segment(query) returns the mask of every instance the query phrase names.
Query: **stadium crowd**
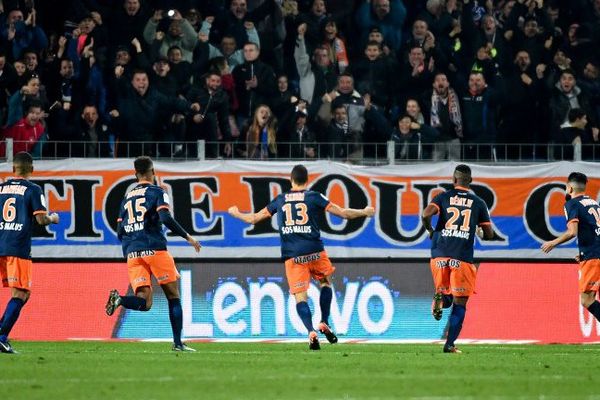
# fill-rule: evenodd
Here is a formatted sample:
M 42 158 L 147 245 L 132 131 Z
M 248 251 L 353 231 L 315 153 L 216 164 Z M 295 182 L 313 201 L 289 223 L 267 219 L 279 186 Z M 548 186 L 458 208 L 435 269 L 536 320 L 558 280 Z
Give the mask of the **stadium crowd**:
M 396 158 L 442 160 L 476 157 L 488 159 L 493 151 L 507 151 L 506 157 L 517 157 L 509 148 L 478 145 L 494 143 L 566 144 L 569 150 L 551 157 L 577 159 L 590 158 L 590 145 L 579 151 L 571 144 L 599 144 L 600 117 L 600 0 L 178 0 L 0 0 L 0 122 L 2 138 L 14 138 L 13 152 L 28 150 L 39 155 L 45 141 L 71 141 L 67 156 L 191 156 L 197 149 L 184 143 L 205 139 L 207 157 L 244 157 L 262 159 L 281 157 L 351 159 L 371 156 L 380 149 L 365 144 L 395 141 Z M 145 142 L 163 142 L 159 147 L 146 146 Z M 137 142 L 136 146 L 119 146 L 125 142 Z

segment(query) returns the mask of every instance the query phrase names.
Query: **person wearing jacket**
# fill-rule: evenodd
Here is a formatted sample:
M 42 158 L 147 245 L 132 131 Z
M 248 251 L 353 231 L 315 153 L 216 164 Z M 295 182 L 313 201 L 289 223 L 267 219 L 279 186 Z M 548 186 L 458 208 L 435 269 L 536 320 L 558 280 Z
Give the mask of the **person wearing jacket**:
M 270 100 L 276 93 L 276 83 L 275 74 L 272 68 L 259 60 L 260 50 L 258 46 L 254 43 L 246 43 L 243 48 L 245 62 L 234 69 L 233 74 L 237 96 L 239 103 L 239 107 L 237 112 L 238 126 L 242 126 L 246 119 L 251 118 L 256 108 L 261 104 L 270 105 Z
M 41 146 L 43 142 L 43 138 L 45 133 L 45 129 L 42 123 L 43 110 L 42 105 L 39 101 L 31 100 L 28 104 L 24 117 L 15 124 L 4 130 L 3 135 L 3 139 L 13 139 L 13 155 L 22 152 L 28 152 L 35 156 L 41 156 Z M 2 140 L 0 153 L 5 155 L 5 142 Z
M 204 82 L 202 85 L 194 85 L 186 97 L 190 103 L 196 103 L 200 105 L 199 111 L 192 113 L 188 125 L 188 140 L 194 141 L 200 139 L 204 139 L 209 142 L 206 148 L 208 157 L 217 157 L 219 154 L 219 147 L 217 143 L 220 140 L 218 132 L 222 135 L 221 140 L 226 143 L 223 150 L 225 155 L 229 155 L 231 151 L 231 145 L 226 142 L 231 142 L 231 130 L 228 117 L 229 115 L 229 97 L 222 87 L 222 79 L 218 72 L 212 71 L 205 75 Z

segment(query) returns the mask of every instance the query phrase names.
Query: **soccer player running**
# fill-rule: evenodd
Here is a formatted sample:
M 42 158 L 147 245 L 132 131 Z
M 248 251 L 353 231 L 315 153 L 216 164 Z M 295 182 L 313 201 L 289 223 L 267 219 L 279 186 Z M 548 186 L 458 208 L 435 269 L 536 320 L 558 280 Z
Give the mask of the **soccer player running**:
M 567 221 L 567 231 L 557 238 L 551 241 L 544 242 L 541 247 L 543 252 L 548 253 L 557 246 L 577 237 L 579 253 L 576 258 L 580 265 L 579 285 L 581 305 L 587 309 L 600 322 L 600 304 L 596 299 L 596 294 L 600 288 L 600 207 L 597 201 L 585 194 L 587 178 L 583 173 L 573 172 L 568 176 L 566 186 L 566 196 L 565 213 Z
M 168 301 L 169 315 L 174 340 L 173 351 L 196 351 L 182 342 L 181 337 L 183 322 L 178 280 L 180 276 L 176 268 L 173 258 L 167 250 L 167 241 L 162 229 L 163 224 L 173 232 L 184 238 L 198 253 L 202 246 L 182 228 L 173 218 L 169 210 L 170 204 L 169 195 L 157 184 L 152 160 L 148 157 L 140 156 L 134 162 L 135 174 L 138 181 L 137 185 L 127 193 L 120 206 L 118 225 L 118 238 L 122 243 L 123 253 L 127 259 L 128 273 L 134 296 L 120 296 L 117 290 L 111 290 L 106 306 L 106 314 L 111 316 L 118 306 L 137 311 L 149 311 L 152 305 L 151 275 L 153 276 L 161 287 Z
M 59 216 L 55 212 L 47 216 L 46 202 L 41 188 L 28 180 L 33 171 L 33 160 L 31 155 L 25 152 L 19 152 L 13 158 L 13 172 L 16 178 L 8 179 L 0 185 L 0 207 L 2 207 L 2 216 L 0 220 L 0 275 L 3 287 L 11 287 L 11 298 L 0 321 L 0 352 L 5 353 L 16 353 L 7 338 L 20 315 L 21 310 L 29 298 L 32 282 L 31 244 L 32 237 L 33 219 L 42 226 L 59 223 Z
M 435 287 L 435 292 L 432 305 L 432 314 L 436 320 L 440 320 L 442 316 L 442 308 L 453 307 L 449 320 L 449 328 L 446 342 L 443 349 L 444 353 L 462 353 L 455 345 L 455 341 L 459 336 L 466 313 L 466 305 L 470 295 L 474 292 L 477 270 L 473 262 L 473 248 L 475 235 L 490 240 L 494 235 L 487 207 L 483 200 L 469 190 L 469 186 L 472 181 L 471 170 L 467 165 L 461 164 L 456 167 L 453 176 L 454 188 L 442 193 L 435 197 L 422 213 L 422 221 L 432 240 L 431 257 L 430 265 Z M 432 216 L 439 213 L 439 216 L 435 231 L 431 224 Z
M 316 217 L 325 210 L 337 216 L 347 219 L 370 217 L 375 213 L 373 207 L 358 209 L 342 208 L 334 204 L 322 194 L 308 189 L 308 171 L 304 165 L 296 165 L 291 172 L 291 190 L 278 196 L 258 213 L 241 213 L 236 205 L 228 209 L 230 215 L 247 223 L 256 224 L 276 214 L 280 233 L 282 257 L 285 261 L 286 275 L 291 294 L 295 296 L 297 312 L 309 333 L 309 350 L 319 350 L 320 346 L 317 333 L 313 326 L 311 311 L 308 304 L 308 291 L 311 277 L 318 281 L 321 287 L 319 303 L 321 310 L 321 321 L 317 329 L 333 344 L 337 342 L 337 337 L 328 324 L 333 293 L 331 276 L 335 270 L 325 252 Z

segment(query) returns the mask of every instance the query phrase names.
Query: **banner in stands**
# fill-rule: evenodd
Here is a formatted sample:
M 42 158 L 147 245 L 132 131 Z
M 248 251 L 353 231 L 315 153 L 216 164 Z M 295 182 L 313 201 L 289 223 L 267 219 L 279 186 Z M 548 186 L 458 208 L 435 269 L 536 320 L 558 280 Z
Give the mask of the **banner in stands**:
M 344 221 L 330 215 L 323 215 L 319 220 L 325 244 L 331 257 L 339 258 L 399 258 L 428 257 L 430 242 L 419 218 L 420 213 L 435 195 L 451 187 L 451 175 L 456 164 L 451 162 L 408 165 L 366 167 L 323 161 L 307 163 L 313 190 L 324 193 L 334 202 L 345 207 L 361 208 L 370 205 L 376 208 L 375 218 Z M 258 211 L 279 193 L 291 187 L 288 178 L 293 162 L 206 161 L 202 162 L 155 163 L 161 184 L 171 195 L 174 215 L 184 228 L 203 243 L 201 257 L 218 258 L 277 258 L 280 254 L 275 218 L 252 227 L 230 217 L 226 212 L 230 206 L 237 205 L 243 211 Z M 119 205 L 125 193 L 135 182 L 131 160 L 107 159 L 72 159 L 68 160 L 36 162 L 32 180 L 43 187 L 51 210 L 61 214 L 60 225 L 36 228 L 32 256 L 47 258 L 122 258 L 115 231 Z M 586 173 L 590 178 L 588 193 L 598 199 L 600 187 L 600 171 L 594 163 L 560 162 L 511 167 L 472 165 L 474 179 L 472 188 L 487 204 L 491 211 L 493 226 L 500 240 L 476 243 L 476 257 L 497 258 L 547 258 L 539 249 L 542 242 L 556 237 L 566 229 L 563 209 L 565 177 L 574 170 Z M 195 257 L 193 250 L 184 240 L 169 233 L 170 249 L 176 257 Z M 576 244 L 572 242 L 555 250 L 551 256 L 565 258 L 574 257 Z M 12 175 L 11 165 L 0 163 L 0 178 L 4 179 Z
M 579 303 L 577 264 L 512 263 L 481 263 L 478 274 L 476 292 L 469 301 L 468 311 L 461 338 L 475 340 L 529 341 L 543 343 L 579 343 L 600 341 L 600 325 Z M 104 305 L 110 290 L 116 288 L 122 294 L 130 292 L 125 262 L 119 263 L 34 263 L 32 295 L 10 337 L 19 340 L 113 339 L 154 339 L 171 340 L 167 301 L 159 287 L 154 287 L 153 308 L 147 312 L 130 311 L 120 308 L 111 318 L 104 314 Z M 189 340 L 305 340 L 307 333 L 297 314 L 293 297 L 289 295 L 283 267 L 279 262 L 223 263 L 180 263 L 181 280 L 180 285 L 184 321 L 183 336 Z M 435 341 L 443 339 L 447 326 L 449 311 L 445 311 L 441 321 L 435 321 L 430 312 L 431 297 L 433 286 L 427 261 L 402 263 L 382 262 L 337 262 L 330 322 L 342 342 L 357 341 Z M 308 291 L 315 324 L 320 320 L 319 289 L 313 285 Z M 0 294 L 0 304 L 6 304 L 11 293 L 4 289 Z

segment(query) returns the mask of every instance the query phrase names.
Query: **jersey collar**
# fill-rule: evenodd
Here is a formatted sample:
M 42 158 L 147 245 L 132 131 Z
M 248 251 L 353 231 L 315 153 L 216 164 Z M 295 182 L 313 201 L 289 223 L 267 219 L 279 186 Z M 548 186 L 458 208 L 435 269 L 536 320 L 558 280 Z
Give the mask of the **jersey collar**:
M 139 181 L 138 180 L 138 184 L 150 184 L 152 185 L 153 183 L 149 181 L 143 180 Z
M 454 186 L 454 189 L 459 190 L 469 191 L 469 189 L 461 186 Z
M 579 193 L 571 196 L 572 199 L 575 198 L 583 196 L 585 196 L 585 193 Z

